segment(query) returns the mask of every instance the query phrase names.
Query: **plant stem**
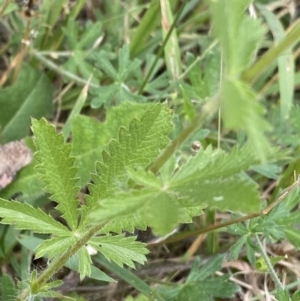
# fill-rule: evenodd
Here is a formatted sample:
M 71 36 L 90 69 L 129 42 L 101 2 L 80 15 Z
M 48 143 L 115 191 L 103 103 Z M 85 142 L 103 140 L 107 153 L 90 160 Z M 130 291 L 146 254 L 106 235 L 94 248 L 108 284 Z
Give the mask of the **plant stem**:
M 257 233 L 255 233 L 254 236 L 255 239 L 258 247 L 259 247 L 261 254 L 269 270 L 269 272 L 278 289 L 284 290 L 284 287 L 279 278 L 269 258 L 269 257 L 265 251 L 264 247 L 261 242 L 259 238 Z
M 247 82 L 251 82 L 255 80 L 264 70 L 267 67 L 280 55 L 286 50 L 288 49 L 297 43 L 300 39 L 300 20 L 299 20 L 292 30 L 286 36 L 279 44 L 271 48 L 251 67 L 242 74 L 241 79 Z
M 32 294 L 31 287 L 38 288 L 42 287 L 58 270 L 60 270 L 63 265 L 73 256 L 79 251 L 79 249 L 86 245 L 90 239 L 98 233 L 100 229 L 105 225 L 103 224 L 98 224 L 93 227 L 80 238 L 75 245 L 74 245 L 68 250 L 60 256 L 53 260 L 51 263 L 43 272 L 37 279 L 37 280 L 30 284 L 30 288 L 27 288 L 22 291 L 16 300 L 17 301 L 23 301 L 27 299 L 30 294 Z

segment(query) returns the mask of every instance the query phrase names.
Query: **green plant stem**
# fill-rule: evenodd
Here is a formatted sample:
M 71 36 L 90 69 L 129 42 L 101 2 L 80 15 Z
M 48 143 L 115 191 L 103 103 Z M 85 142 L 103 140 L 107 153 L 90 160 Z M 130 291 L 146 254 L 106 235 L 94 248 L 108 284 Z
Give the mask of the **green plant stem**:
M 156 174 L 163 165 L 171 156 L 180 145 L 199 127 L 208 119 L 218 111 L 220 106 L 220 101 L 218 96 L 208 102 L 202 107 L 201 112 L 196 117 L 169 145 L 157 159 L 153 163 L 149 168 L 150 171 Z
M 175 18 L 164 40 L 162 45 L 159 50 L 154 61 L 151 66 L 147 74 L 145 79 L 142 84 L 138 92 L 138 94 L 142 94 L 143 91 L 152 74 L 153 71 L 159 59 L 162 55 L 165 47 L 178 21 L 185 6 L 186 2 L 187 1 L 184 1 L 181 6 L 178 12 L 177 13 Z
M 265 251 L 264 247 L 261 242 L 258 236 L 259 235 L 255 233 L 254 236 L 255 239 L 258 247 L 259 247 L 261 254 L 269 270 L 270 274 L 278 289 L 284 290 L 284 287 L 279 278 L 269 258 L 269 257 Z
M 300 280 L 299 279 L 296 281 L 285 285 L 285 289 L 289 289 L 296 290 L 300 283 Z M 266 294 L 265 292 L 265 294 L 261 294 L 254 297 L 249 300 L 250 301 L 255 301 L 264 300 L 266 295 Z M 277 290 L 271 290 L 273 291 L 268 291 L 267 293 L 270 294 L 275 294 Z
M 45 284 L 52 278 L 54 274 L 58 272 L 65 263 L 73 256 L 83 247 L 87 244 L 90 239 L 95 236 L 104 225 L 105 224 L 98 224 L 93 227 L 80 238 L 75 245 L 74 245 L 68 250 L 60 256 L 53 260 L 51 263 L 43 272 L 37 279 L 36 281 L 30 284 L 30 288 L 27 288 L 22 291 L 16 300 L 17 301 L 25 301 L 29 296 L 33 292 Z
M 264 70 L 267 67 L 279 56 L 286 50 L 287 50 L 294 45 L 300 40 L 300 20 L 299 20 L 292 30 L 286 36 L 279 44 L 271 48 L 251 67 L 242 74 L 241 78 L 243 81 L 250 82 L 254 81 Z

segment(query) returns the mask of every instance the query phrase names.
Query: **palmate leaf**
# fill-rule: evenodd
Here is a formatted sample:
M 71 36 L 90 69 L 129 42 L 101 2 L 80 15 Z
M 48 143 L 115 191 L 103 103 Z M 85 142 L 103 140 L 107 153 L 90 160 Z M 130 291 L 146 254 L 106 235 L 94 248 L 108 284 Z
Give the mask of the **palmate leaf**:
M 54 127 L 47 123 L 46 119 L 36 120 L 32 119 L 32 128 L 36 138 L 35 143 L 37 151 L 35 155 L 37 162 L 39 163 L 36 168 L 38 172 L 42 174 L 41 178 L 46 185 L 45 190 L 52 194 L 51 199 L 58 203 L 57 209 L 63 213 L 63 216 L 71 229 L 75 229 L 77 227 L 78 219 L 78 211 L 77 213 L 78 202 L 76 198 L 80 188 L 76 185 L 78 181 L 75 177 L 77 170 L 74 166 L 74 158 L 70 157 L 71 147 L 70 145 L 64 143 L 64 138 L 62 134 L 57 134 Z
M 147 254 L 150 252 L 145 248 L 146 244 L 136 241 L 136 237 L 126 237 L 122 234 L 123 235 L 111 236 L 102 236 L 93 238 L 90 242 L 90 245 L 96 249 L 106 257 L 109 261 L 113 261 L 122 267 L 124 263 L 130 267 L 134 268 L 134 261 L 143 264 L 146 260 L 145 254 Z
M 222 268 L 222 262 L 225 258 L 222 256 L 216 256 L 204 265 L 200 268 L 200 262 L 199 257 L 195 259 L 192 269 L 185 283 L 184 284 L 176 285 L 175 288 L 163 288 L 158 290 L 163 296 L 167 300 L 172 301 L 195 300 L 202 300 L 211 301 L 215 300 L 214 297 L 225 298 L 232 298 L 237 291 L 239 290 L 239 286 L 229 281 L 229 276 L 225 276 L 215 277 L 213 274 Z
M 125 44 L 119 51 L 118 58 L 118 70 L 115 69 L 112 63 L 108 60 L 109 54 L 104 51 L 99 52 L 94 55 L 94 58 L 96 62 L 96 66 L 103 70 L 105 74 L 107 74 L 112 78 L 113 82 L 112 84 L 95 89 L 91 88 L 91 93 L 95 95 L 96 97 L 92 99 L 91 104 L 92 108 L 97 108 L 103 105 L 107 107 L 111 106 L 112 100 L 118 104 L 120 104 L 125 101 L 144 102 L 146 97 L 136 94 L 132 93 L 131 90 L 126 87 L 126 81 L 128 81 L 130 77 L 138 78 L 137 74 L 141 73 L 138 72 L 141 61 L 137 59 L 130 61 L 130 53 L 129 46 Z M 132 81 L 131 84 L 132 87 Z
M 1 223 L 6 224 L 15 224 L 17 229 L 26 230 L 31 230 L 37 233 L 49 233 L 61 236 L 70 234 L 69 230 L 62 224 L 58 222 L 39 208 L 35 208 L 30 205 L 26 203 L 22 203 L 14 201 L 8 201 L 0 198 L 0 217 L 2 217 Z

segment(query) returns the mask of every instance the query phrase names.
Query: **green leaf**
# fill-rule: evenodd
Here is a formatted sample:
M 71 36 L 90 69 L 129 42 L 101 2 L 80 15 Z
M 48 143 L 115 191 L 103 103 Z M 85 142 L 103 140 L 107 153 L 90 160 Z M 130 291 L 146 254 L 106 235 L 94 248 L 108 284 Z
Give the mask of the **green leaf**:
M 100 265 L 113 272 L 113 274 L 118 276 L 118 277 L 122 279 L 129 284 L 139 292 L 147 296 L 153 300 L 154 299 L 160 301 L 166 301 L 159 294 L 157 288 L 154 288 L 150 286 L 144 281 L 130 270 L 129 269 L 125 269 L 114 262 L 111 262 L 105 258 L 102 254 L 98 253 L 93 257 L 96 262 L 100 264 Z
M 300 134 L 300 107 L 295 105 L 295 106 L 292 107 L 289 122 L 296 133 L 295 137 L 292 137 L 296 140 L 300 139 L 299 138 Z M 296 142 L 300 143 L 298 141 Z
M 279 84 L 280 90 L 280 101 L 281 119 L 282 121 L 288 119 L 293 102 L 294 90 L 294 78 L 295 70 L 293 54 L 292 47 L 278 57 Z M 277 44 L 285 38 L 286 34 L 283 25 L 274 13 L 263 5 L 257 4 L 257 6 L 261 12 L 264 16 L 269 26 L 273 36 L 276 44 Z
M 192 180 L 196 177 L 199 179 L 213 179 L 230 177 L 247 170 L 251 167 L 258 164 L 260 160 L 255 151 L 252 145 L 248 143 L 241 147 L 237 146 L 231 149 L 229 153 L 218 149 L 213 151 L 210 145 L 204 150 L 200 150 L 195 156 L 190 158 L 186 164 L 180 168 L 171 181 L 187 181 Z M 274 149 L 267 154 L 269 160 L 273 160 L 282 156 L 276 149 Z
M 99 207 L 95 207 L 88 217 L 87 219 L 91 222 L 101 222 L 108 219 L 110 221 L 102 228 L 101 233 L 107 233 L 112 232 L 119 233 L 125 230 L 131 233 L 137 228 L 142 230 L 146 230 L 147 226 L 151 226 L 155 232 L 163 235 L 173 230 L 176 225 L 180 223 L 190 223 L 193 216 L 198 216 L 202 214 L 202 210 L 204 206 L 196 206 L 188 200 L 184 199 L 180 199 L 178 200 L 176 196 L 167 194 L 167 192 L 162 193 L 159 188 L 158 190 L 145 189 L 136 191 L 132 190 L 125 193 L 117 194 L 110 198 L 101 201 Z
M 205 205 L 195 206 L 193 203 L 186 199 L 179 199 L 178 202 L 180 207 L 181 207 L 179 219 L 177 223 L 193 223 L 193 219 L 191 218 L 199 216 L 203 214 L 203 210 L 206 206 Z
M 161 13 L 162 33 L 163 39 L 166 39 L 166 36 L 170 33 L 170 37 L 164 47 L 164 53 L 167 70 L 170 76 L 174 81 L 178 80 L 179 76 L 182 72 L 182 63 L 180 59 L 181 57 L 177 32 L 176 27 L 170 32 L 171 27 L 174 19 L 171 7 L 171 2 L 165 0 L 161 5 Z
M 82 281 L 85 277 L 86 276 L 90 276 L 91 272 L 91 266 L 92 262 L 91 257 L 88 253 L 87 249 L 83 247 L 77 252 L 75 256 L 78 261 L 79 272 L 80 274 L 80 278 Z
M 259 251 L 257 250 L 252 247 L 253 243 L 251 239 L 251 237 L 248 237 L 246 245 L 246 252 L 247 258 L 251 265 L 254 266 L 255 266 L 256 257 L 255 252 Z
M 195 179 L 185 183 L 180 183 L 172 184 L 169 188 L 178 193 L 186 198 L 190 198 L 190 200 L 194 202 L 194 205 L 205 205 L 211 208 L 217 208 L 221 210 L 227 210 L 247 212 L 254 212 L 258 210 L 261 202 L 260 195 L 257 189 L 257 185 L 251 180 L 235 176 L 230 178 L 210 180 L 201 180 Z
M 298 290 L 293 294 L 292 299 L 292 301 L 296 301 L 300 300 L 300 291 Z
M 54 280 L 56 281 L 47 282 L 47 283 L 43 285 L 42 289 L 40 291 L 48 292 L 50 290 L 56 287 L 61 286 L 64 282 L 61 280 Z M 51 293 L 50 291 L 49 293 Z
M 71 124 L 74 117 L 79 115 L 83 107 L 87 97 L 89 88 L 90 80 L 89 80 L 82 90 L 75 103 L 70 114 L 69 115 L 68 119 L 65 124 L 62 130 L 65 140 L 68 138 L 71 131 Z
M 145 210 L 148 216 L 147 220 L 149 224 L 153 229 L 154 233 L 162 236 L 172 231 L 179 222 L 180 218 L 180 207 L 177 201 L 177 196 L 172 196 L 166 193 L 162 192 L 155 196 L 154 194 L 152 201 L 148 203 Z
M 224 260 L 224 255 L 219 255 L 215 256 L 204 264 L 201 268 L 200 265 L 200 259 L 198 256 L 193 263 L 193 265 L 189 275 L 188 274 L 187 282 L 203 280 L 211 276 L 216 272 L 222 268 L 222 263 Z
M 288 289 L 278 289 L 277 294 L 276 292 L 276 297 L 278 301 L 291 301 L 291 300 Z
M 188 96 L 184 88 L 184 86 L 180 85 L 181 92 L 183 99 L 184 103 L 185 113 L 187 117 L 189 120 L 193 120 L 196 116 L 196 112 L 197 114 L 194 104 L 192 102 L 191 98 Z
M 143 212 L 140 208 L 140 207 L 145 204 L 143 203 L 139 205 L 141 206 L 137 206 L 131 210 L 131 212 L 128 212 L 127 215 L 120 215 L 120 218 L 116 218 L 112 221 L 107 224 L 102 228 L 101 233 L 105 233 L 106 234 L 112 232 L 117 233 L 121 233 L 124 231 L 126 231 L 130 233 L 134 233 L 135 230 L 138 229 L 145 231 L 147 230 L 148 225 L 147 221 Z
M 131 73 L 134 74 L 139 67 L 141 63 L 141 61 L 137 59 L 135 59 L 132 61 L 130 61 L 130 51 L 129 46 L 128 44 L 124 44 L 122 48 L 119 50 L 118 59 L 118 68 L 119 66 L 118 73 L 118 80 L 126 80 L 126 79 Z
M 285 230 L 285 226 L 281 225 L 279 221 L 289 215 L 289 211 L 286 208 L 286 204 L 284 203 L 280 203 L 282 204 L 277 205 L 269 214 L 255 218 L 251 219 L 249 223 L 249 228 L 252 234 L 253 233 L 264 233 L 264 235 L 269 241 L 283 239 L 285 236 L 284 232 Z
M 222 209 L 220 210 L 247 211 L 255 211 L 259 209 L 260 203 L 260 197 L 254 182 L 249 178 L 242 175 L 241 171 L 249 169 L 253 165 L 257 164 L 259 161 L 251 145 L 247 144 L 241 148 L 236 147 L 228 154 L 220 150 L 212 151 L 211 147 L 200 151 L 183 166 L 178 171 L 171 180 L 168 186 L 171 192 L 179 193 L 182 198 L 191 200 L 193 206 L 207 206 Z M 270 158 L 278 156 L 274 150 L 270 155 Z
M 43 241 L 42 239 L 36 237 L 24 235 L 20 234 L 18 237 L 18 241 L 25 247 L 33 252 Z M 115 282 L 115 280 L 111 278 L 103 272 L 97 268 L 93 266 L 91 266 L 91 273 L 90 278 L 102 281 L 109 282 Z M 71 259 L 64 265 L 67 267 L 75 271 L 79 271 L 78 265 L 78 261 L 74 260 L 73 261 L 73 257 L 71 261 Z
M 136 184 L 141 185 L 146 188 L 160 189 L 162 186 L 161 180 L 155 176 L 152 172 L 146 171 L 143 169 L 139 168 L 135 170 L 130 168 L 128 170 L 127 168 L 127 173 L 131 180 Z
M 287 226 L 285 228 L 285 233 L 286 237 L 296 248 L 300 248 L 300 236 L 299 229 L 293 228 L 295 227 Z
M 214 297 L 225 298 L 232 298 L 239 289 L 237 285 L 229 281 L 229 277 L 227 276 L 216 277 L 212 274 L 221 269 L 221 265 L 224 258 L 224 256 L 216 256 L 200 267 L 200 259 L 198 258 L 195 259 L 192 269 L 185 283 L 180 285 L 174 288 L 163 288 L 158 290 L 163 296 L 167 300 L 181 301 L 186 300 L 204 300 L 211 301 L 215 300 Z
M 24 64 L 17 80 L 13 86 L 4 88 L 1 89 L 0 98 L 0 122 L 1 134 L 0 138 L 3 143 L 15 140 L 19 140 L 27 136 L 30 130 L 30 117 L 39 118 L 51 115 L 53 111 L 52 102 L 53 87 L 47 77 L 36 68 L 30 67 Z
M 27 230 L 31 230 L 37 233 L 49 233 L 57 235 L 69 235 L 69 230 L 63 225 L 55 220 L 40 209 L 39 208 L 35 208 L 28 204 L 14 201 L 8 201 L 0 198 L 0 216 L 3 218 L 0 223 L 7 224 L 15 224 L 17 229 Z
M 73 142 L 72 153 L 76 158 L 75 164 L 78 168 L 78 175 L 81 179 L 80 184 L 82 186 L 86 185 L 90 179 L 90 173 L 95 171 L 95 161 L 101 161 L 102 157 L 101 153 L 104 149 L 105 145 L 109 143 L 110 139 L 117 139 L 118 137 L 120 126 L 128 127 L 133 118 L 141 118 L 147 109 L 154 107 L 154 104 L 141 104 L 129 102 L 125 102 L 120 105 L 109 109 L 106 116 L 106 120 L 103 124 L 93 118 L 79 115 L 73 118 L 72 123 L 72 134 Z
M 74 166 L 75 159 L 71 157 L 70 158 L 71 146 L 64 143 L 64 138 L 62 134 L 57 134 L 54 127 L 48 123 L 44 118 L 39 121 L 35 120 L 32 121 L 32 127 L 36 138 L 35 143 L 37 151 L 35 158 L 39 163 L 36 168 L 38 172 L 42 174 L 41 179 L 45 182 L 46 186 L 45 190 L 52 194 L 51 199 L 58 203 L 57 209 L 61 211 L 71 229 L 75 229 L 77 227 L 78 219 L 78 214 L 77 210 L 78 206 L 78 202 L 76 198 L 81 187 L 76 186 L 78 181 L 75 177 L 77 170 Z
M 134 226 L 138 227 L 137 221 L 139 221 L 139 216 L 136 221 L 134 216 L 139 215 L 139 211 L 152 197 L 154 192 L 151 189 L 150 191 L 144 190 L 140 190 L 138 191 L 132 191 L 129 193 L 120 193 L 113 196 L 113 197 L 102 200 L 100 206 L 96 206 L 91 210 L 89 215 L 87 219 L 91 222 L 92 221 L 100 222 L 102 221 L 109 220 L 115 224 L 113 227 L 106 225 L 102 230 L 103 232 L 107 228 L 109 228 L 108 232 L 111 231 L 115 232 L 119 232 L 125 229 L 130 231 L 127 226 L 130 225 L 132 226 L 132 231 Z M 127 217 L 124 220 L 123 217 Z M 131 224 L 134 222 L 134 225 Z
M 106 236 L 96 237 L 91 240 L 90 245 L 96 249 L 106 257 L 110 261 L 116 262 L 119 266 L 123 266 L 125 264 L 133 268 L 134 268 L 134 261 L 143 264 L 146 260 L 145 254 L 148 254 L 150 252 L 145 248 L 146 244 L 136 241 L 136 237 L 126 237 L 122 234 L 123 235 L 111 236 Z
M 160 5 L 159 1 L 154 1 L 149 3 L 149 5 L 145 11 L 145 13 L 141 19 L 136 29 L 133 33 L 133 35 L 130 42 L 130 50 L 132 56 L 134 57 L 138 55 L 142 51 L 145 46 L 145 45 L 149 40 L 149 38 L 153 33 L 155 29 L 161 21 L 160 9 Z
M 216 1 L 210 0 L 210 8 L 213 19 L 213 29 L 218 39 L 220 40 L 225 68 L 225 75 L 234 76 L 238 74 L 250 65 L 261 41 L 265 32 L 265 29 L 260 20 L 252 18 L 244 13 L 245 11 L 250 4 L 252 0 L 232 0 Z
M 242 247 L 244 246 L 247 241 L 247 236 L 245 235 L 240 238 L 231 246 L 229 252 L 230 250 L 230 255 L 228 256 L 228 260 L 237 260 L 241 252 Z
M 145 98 L 143 96 L 130 92 L 134 89 L 131 84 L 130 89 L 125 83 L 131 75 L 132 76 L 137 77 L 138 72 L 141 61 L 135 59 L 132 61 L 130 61 L 129 50 L 129 46 L 125 44 L 119 51 L 118 58 L 118 71 L 114 68 L 112 64 L 108 59 L 107 52 L 103 51 L 94 55 L 94 58 L 96 62 L 96 65 L 112 78 L 113 82 L 112 84 L 105 86 L 99 88 L 91 89 L 91 93 L 97 96 L 92 100 L 91 105 L 93 108 L 97 108 L 103 105 L 110 108 L 112 101 L 119 104 L 125 101 L 145 101 Z
M 109 61 L 108 56 L 105 51 L 101 51 L 98 53 L 94 53 L 95 58 L 96 62 L 96 66 L 103 70 L 104 73 L 109 75 L 111 78 L 116 80 L 118 76 L 117 70 L 114 68 L 113 64 Z
M 39 245 L 35 251 L 36 252 L 35 257 L 36 259 L 39 258 L 46 256 L 51 259 L 59 254 L 62 254 L 67 250 L 73 245 L 77 242 L 75 236 L 71 236 L 71 232 L 69 236 L 61 236 L 48 239 L 43 242 Z
M 201 171 L 205 171 L 206 166 L 212 161 L 213 161 L 216 156 L 219 156 L 219 150 L 213 151 L 211 146 L 208 146 L 205 150 L 201 150 L 194 156 L 189 157 L 188 161 L 182 166 L 179 169 L 175 174 L 171 180 L 173 182 L 178 182 L 190 179 L 190 178 L 193 179 L 196 175 L 201 173 Z
M 270 126 L 263 117 L 264 109 L 258 102 L 257 97 L 251 89 L 245 84 L 240 81 L 230 79 L 223 82 L 221 91 L 222 99 L 222 111 L 224 123 L 224 126 L 228 129 L 242 130 L 246 132 L 249 138 L 250 143 L 252 144 L 255 151 L 261 160 L 265 160 L 266 154 L 270 151 L 270 147 L 265 136 L 265 131 L 270 130 Z
M 256 172 L 270 179 L 278 180 L 280 176 L 281 168 L 275 164 L 260 164 L 262 165 L 254 166 L 251 169 Z
M 104 227 L 105 233 L 110 231 L 119 232 L 123 229 L 132 232 L 134 228 L 145 229 L 146 225 L 152 226 L 157 233 L 164 234 L 172 229 L 176 224 L 191 222 L 192 216 L 202 215 L 202 209 L 207 206 L 224 210 L 245 211 L 255 211 L 259 209 L 261 201 L 255 182 L 239 173 L 260 161 L 249 144 L 240 148 L 236 147 L 229 154 L 219 150 L 213 151 L 210 147 L 199 152 L 177 171 L 172 179 L 165 178 L 163 183 L 151 174 L 141 170 L 127 169 L 127 173 L 136 186 L 144 186 L 144 190 L 126 192 L 101 201 L 99 207 L 94 209 L 89 220 L 112 220 Z M 269 155 L 274 158 L 279 155 L 275 151 Z M 173 194 L 179 194 L 180 199 L 174 198 Z M 166 194 L 160 193 L 163 188 Z
M 3 274 L 0 279 L 0 294 L 2 298 L 2 300 L 11 301 L 15 300 L 16 296 L 16 290 L 14 282 L 10 275 L 6 274 Z
M 133 119 L 131 122 L 128 130 L 122 127 L 119 132 L 119 141 L 112 140 L 109 146 L 109 150 L 103 152 L 103 162 L 96 164 L 96 174 L 92 176 L 93 184 L 89 185 L 90 195 L 87 199 L 89 210 L 92 210 L 94 204 L 101 200 L 111 196 L 117 189 L 117 183 L 125 180 L 127 167 L 133 168 L 136 166 L 143 168 L 147 167 L 152 160 L 157 157 L 159 151 L 167 145 L 169 141 L 167 137 L 172 128 L 170 111 L 165 105 L 157 104 L 153 108 L 148 110 L 143 116 L 141 120 Z

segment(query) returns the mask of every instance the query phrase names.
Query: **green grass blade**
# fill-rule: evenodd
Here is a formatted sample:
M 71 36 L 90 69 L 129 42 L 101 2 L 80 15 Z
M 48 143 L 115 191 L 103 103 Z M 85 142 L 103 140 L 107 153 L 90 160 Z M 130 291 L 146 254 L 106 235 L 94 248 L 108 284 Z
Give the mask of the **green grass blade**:
M 143 18 L 141 22 L 137 28 L 131 40 L 130 47 L 131 58 L 132 57 L 134 57 L 138 55 L 144 47 L 145 44 L 149 38 L 154 29 L 159 25 L 160 17 L 159 9 L 160 5 L 159 4 L 159 0 L 155 0 L 153 1 L 152 1 Z
M 298 20 L 294 27 L 278 45 L 274 46 L 267 51 L 255 64 L 243 73 L 241 78 L 243 81 L 250 82 L 254 81 L 264 70 L 266 68 L 285 51 L 289 49 L 295 45 L 300 39 L 300 20 Z
M 73 107 L 65 124 L 62 130 L 62 133 L 63 131 L 65 141 L 67 140 L 70 134 L 71 130 L 71 124 L 74 117 L 79 115 L 82 109 L 87 98 L 89 86 L 91 80 L 91 76 L 90 78 L 82 90 Z
M 177 80 L 182 72 L 181 67 L 181 58 L 179 45 L 178 40 L 177 33 L 174 27 L 173 29 L 167 43 L 166 44 L 164 50 L 168 73 L 173 80 Z M 161 6 L 162 24 L 163 38 L 165 39 L 172 26 L 171 26 L 174 20 L 172 13 L 171 6 L 169 0 L 160 0 Z
M 279 79 L 280 98 L 281 116 L 281 121 L 289 117 L 289 113 L 293 102 L 294 88 L 294 60 L 292 50 L 291 48 L 285 51 L 285 53 L 278 57 Z M 286 35 L 283 27 L 277 16 L 272 13 L 271 11 L 267 10 L 264 6 L 257 4 L 258 7 L 264 16 L 270 28 L 275 40 L 275 44 L 277 44 L 284 39 Z

